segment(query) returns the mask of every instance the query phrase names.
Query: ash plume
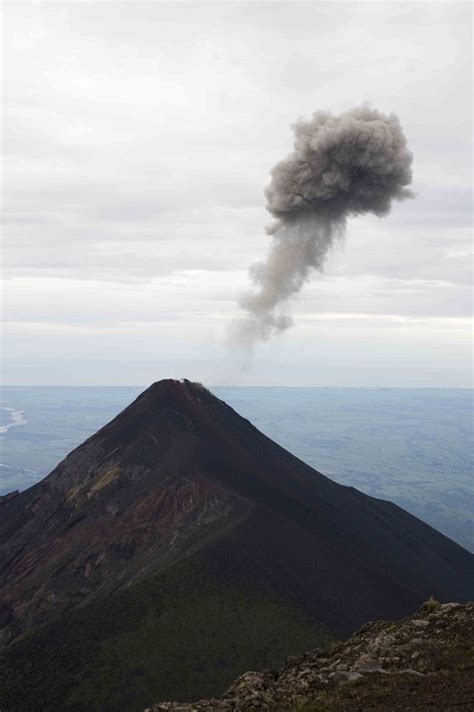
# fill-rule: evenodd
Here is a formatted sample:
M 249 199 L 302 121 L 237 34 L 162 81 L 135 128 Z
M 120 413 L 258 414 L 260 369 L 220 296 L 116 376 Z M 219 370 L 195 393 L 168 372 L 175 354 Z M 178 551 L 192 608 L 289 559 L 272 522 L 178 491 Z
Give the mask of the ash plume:
M 336 116 L 321 111 L 315 112 L 309 120 L 300 119 L 292 127 L 294 134 L 294 151 L 271 170 L 271 181 L 265 192 L 268 210 L 276 220 L 266 229 L 272 240 L 265 262 L 251 266 L 250 277 L 256 289 L 242 298 L 239 303 L 247 315 L 236 325 L 237 339 L 250 347 L 258 340 L 265 340 L 290 326 L 291 319 L 284 309 L 285 303 L 298 292 L 314 270 L 322 270 L 329 251 L 337 239 L 343 237 L 348 217 L 368 213 L 383 216 L 390 212 L 392 200 L 400 200 L 414 196 L 407 187 L 412 181 L 412 157 L 398 119 L 394 114 L 386 115 L 367 106 L 361 106 Z

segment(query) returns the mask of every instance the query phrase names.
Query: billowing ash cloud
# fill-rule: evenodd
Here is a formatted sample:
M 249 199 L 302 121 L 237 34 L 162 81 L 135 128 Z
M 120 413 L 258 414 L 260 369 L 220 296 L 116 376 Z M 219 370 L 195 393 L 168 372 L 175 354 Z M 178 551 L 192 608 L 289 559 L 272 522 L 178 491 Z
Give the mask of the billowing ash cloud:
M 388 116 L 362 105 L 336 117 L 326 112 L 315 112 L 310 120 L 299 119 L 292 127 L 295 135 L 293 152 L 285 159 L 276 164 L 271 172 L 271 182 L 266 190 L 267 208 L 276 220 L 266 229 L 273 239 L 265 262 L 253 265 L 249 273 L 257 290 L 244 296 L 240 303 L 247 314 L 237 325 L 237 338 L 250 345 L 258 339 L 266 339 L 291 325 L 291 318 L 281 310 L 288 299 L 299 291 L 314 269 L 322 270 L 327 254 L 337 238 L 343 236 L 347 218 L 369 212 L 382 217 L 390 211 L 392 201 L 413 196 L 407 188 L 412 178 L 411 166 L 412 158 L 398 119 L 393 113 Z

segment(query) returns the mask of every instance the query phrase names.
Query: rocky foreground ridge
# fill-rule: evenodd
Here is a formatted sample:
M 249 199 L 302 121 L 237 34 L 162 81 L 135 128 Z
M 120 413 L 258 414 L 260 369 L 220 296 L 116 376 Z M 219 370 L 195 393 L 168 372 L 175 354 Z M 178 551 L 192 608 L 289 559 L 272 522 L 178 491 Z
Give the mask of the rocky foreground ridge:
M 463 605 L 456 603 L 440 604 L 431 599 L 415 614 L 396 623 L 379 621 L 367 624 L 347 641 L 334 646 L 330 651 L 313 650 L 301 656 L 289 658 L 279 671 L 247 672 L 240 676 L 220 699 L 207 699 L 192 703 L 163 702 L 152 706 L 145 712 L 247 712 L 260 710 L 270 712 L 352 712 L 366 710 L 390 710 L 411 711 L 441 710 L 445 712 L 474 711 L 474 602 Z

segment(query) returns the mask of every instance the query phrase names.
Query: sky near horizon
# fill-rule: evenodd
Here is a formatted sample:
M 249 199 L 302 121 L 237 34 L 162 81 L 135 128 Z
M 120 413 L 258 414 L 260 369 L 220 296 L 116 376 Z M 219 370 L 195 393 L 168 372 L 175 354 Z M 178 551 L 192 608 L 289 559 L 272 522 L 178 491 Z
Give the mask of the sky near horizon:
M 12 2 L 3 4 L 3 245 L 2 250 L 3 298 L 2 381 L 7 384 L 146 384 L 164 377 L 186 377 L 212 385 L 471 387 L 471 293 L 472 271 L 471 222 L 471 8 L 469 3 L 317 3 Z M 331 254 L 323 274 L 315 273 L 291 305 L 294 327 L 257 348 L 251 360 L 227 344 L 230 321 L 239 316 L 238 297 L 247 289 L 249 264 L 264 257 L 269 240 L 263 228 L 270 222 L 263 193 L 272 166 L 292 150 L 291 123 L 321 108 L 339 113 L 363 102 L 398 115 L 412 151 L 416 199 L 397 203 L 387 218 L 361 217 L 348 222 L 346 239 Z

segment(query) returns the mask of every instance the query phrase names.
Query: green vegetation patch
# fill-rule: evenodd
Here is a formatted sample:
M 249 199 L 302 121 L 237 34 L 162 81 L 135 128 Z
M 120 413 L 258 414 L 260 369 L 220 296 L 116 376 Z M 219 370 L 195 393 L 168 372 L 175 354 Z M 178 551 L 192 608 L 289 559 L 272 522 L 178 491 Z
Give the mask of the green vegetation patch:
M 237 675 L 247 670 L 279 666 L 287 655 L 301 653 L 313 647 L 326 647 L 331 638 L 300 612 L 255 590 L 240 590 L 205 576 L 197 555 L 106 600 L 72 612 L 24 636 L 5 651 L 0 661 L 0 709 L 4 712 L 32 712 L 38 710 L 69 712 L 140 712 L 153 702 L 166 699 L 189 700 L 220 695 Z

